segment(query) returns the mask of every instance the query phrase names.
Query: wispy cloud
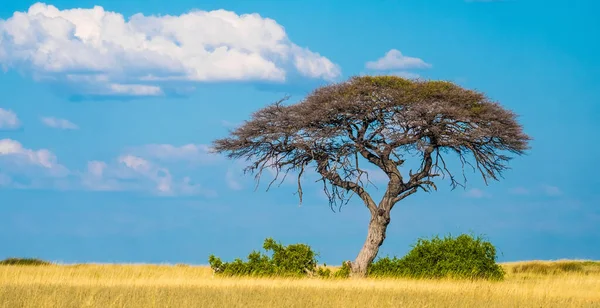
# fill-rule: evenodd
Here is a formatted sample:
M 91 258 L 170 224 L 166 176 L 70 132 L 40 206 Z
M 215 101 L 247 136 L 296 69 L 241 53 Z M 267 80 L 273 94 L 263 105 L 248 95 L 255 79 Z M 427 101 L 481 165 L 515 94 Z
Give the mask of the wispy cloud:
M 15 129 L 19 128 L 21 123 L 16 114 L 11 110 L 0 108 L 0 129 Z
M 42 3 L 36 3 L 25 12 L 15 12 L 13 16 L 5 20 L 0 19 L 0 63 L 6 67 L 26 71 L 37 79 L 69 85 L 69 89 L 79 94 L 103 96 L 155 96 L 167 93 L 180 93 L 184 82 L 251 81 L 284 82 L 291 75 L 311 79 L 333 80 L 340 75 L 340 68 L 327 58 L 307 48 L 296 45 L 288 37 L 283 26 L 272 19 L 263 17 L 258 14 L 239 14 L 224 10 L 207 11 L 197 10 L 177 16 L 148 16 L 138 13 L 128 18 L 117 12 L 106 11 L 103 7 L 64 9 Z
M 66 130 L 74 130 L 79 129 L 78 125 L 77 125 L 73 123 L 68 120 L 59 118 L 51 117 L 42 117 L 41 120 L 43 124 L 49 127 L 54 128 Z

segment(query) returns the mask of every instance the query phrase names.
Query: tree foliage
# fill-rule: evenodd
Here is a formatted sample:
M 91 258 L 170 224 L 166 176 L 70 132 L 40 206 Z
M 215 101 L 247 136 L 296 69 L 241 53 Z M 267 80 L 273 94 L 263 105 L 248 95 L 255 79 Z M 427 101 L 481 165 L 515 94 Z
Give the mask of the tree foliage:
M 409 80 L 394 76 L 354 77 L 347 81 L 318 88 L 297 104 L 283 105 L 284 99 L 255 112 L 250 120 L 231 132 L 231 137 L 216 140 L 213 145 L 216 152 L 226 153 L 229 158 L 249 160 L 245 171 L 253 173 L 258 181 L 264 169 L 274 169 L 277 175 L 269 186 L 292 171 L 298 172 L 298 193 L 302 202 L 301 177 L 308 166 L 313 166 L 320 176 L 331 206 L 344 204 L 353 193 L 362 199 L 374 215 L 379 208 L 364 188 L 369 175 L 359 163 L 359 157 L 382 169 L 390 179 L 385 195 L 389 201 L 379 205 L 389 211 L 394 204 L 420 189 L 428 191 L 436 188 L 433 178 L 440 176 L 448 177 L 453 188 L 465 184 L 464 167 L 471 167 L 479 172 L 485 181 L 498 178 L 511 158 L 506 153 L 523 154 L 530 138 L 522 131 L 514 113 L 503 108 L 480 92 L 464 89 L 450 82 Z M 415 155 L 421 159 L 418 169 L 404 176 L 399 169 L 409 157 Z M 455 153 L 461 163 L 462 170 L 450 170 L 444 154 Z M 463 182 L 457 178 L 456 172 L 463 174 Z

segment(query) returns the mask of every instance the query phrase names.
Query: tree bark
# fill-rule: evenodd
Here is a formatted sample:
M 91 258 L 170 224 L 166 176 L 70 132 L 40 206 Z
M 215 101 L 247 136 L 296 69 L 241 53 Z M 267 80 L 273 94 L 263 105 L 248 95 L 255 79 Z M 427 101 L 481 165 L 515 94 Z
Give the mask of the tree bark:
M 368 267 L 373 261 L 378 254 L 379 248 L 382 244 L 386 236 L 386 230 L 390 220 L 389 210 L 380 209 L 371 217 L 366 240 L 355 261 L 351 263 L 351 277 L 362 278 L 366 277 Z

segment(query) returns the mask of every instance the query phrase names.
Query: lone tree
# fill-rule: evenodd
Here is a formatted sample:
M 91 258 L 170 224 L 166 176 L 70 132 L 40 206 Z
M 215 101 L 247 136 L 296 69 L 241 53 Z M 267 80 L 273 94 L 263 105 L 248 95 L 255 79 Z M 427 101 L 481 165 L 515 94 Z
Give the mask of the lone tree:
M 293 172 L 298 172 L 298 195 L 302 203 L 301 177 L 307 168 L 314 169 L 320 175 L 330 206 L 342 206 L 353 194 L 361 198 L 371 214 L 366 240 L 355 261 L 350 263 L 353 277 L 364 277 L 385 238 L 391 211 L 395 204 L 421 189 L 425 191 L 438 190 L 433 180 L 437 177 L 448 177 L 452 188 L 466 185 L 465 168 L 470 167 L 482 176 L 486 184 L 489 179 L 498 180 L 510 160 L 509 153 L 521 155 L 528 149 L 529 137 L 525 134 L 514 113 L 491 101 L 482 93 L 462 88 L 450 82 L 409 80 L 394 76 L 352 77 L 347 81 L 318 88 L 297 104 L 283 105 L 284 99 L 255 112 L 250 120 L 231 132 L 228 138 L 215 140 L 213 144 L 215 152 L 222 153 L 233 159 L 245 158 L 250 164 L 243 170 L 254 174 L 258 182 L 264 169 L 273 169 L 277 173 L 269 187 L 281 176 Z M 359 161 L 370 163 L 383 171 L 389 179 L 386 189 L 380 201 L 376 203 L 366 189 L 369 174 Z M 410 156 L 417 158 L 416 170 L 402 175 L 400 168 L 405 167 Z M 446 163 L 452 155 L 456 161 L 456 169 Z M 463 180 L 458 181 L 455 172 L 461 172 Z

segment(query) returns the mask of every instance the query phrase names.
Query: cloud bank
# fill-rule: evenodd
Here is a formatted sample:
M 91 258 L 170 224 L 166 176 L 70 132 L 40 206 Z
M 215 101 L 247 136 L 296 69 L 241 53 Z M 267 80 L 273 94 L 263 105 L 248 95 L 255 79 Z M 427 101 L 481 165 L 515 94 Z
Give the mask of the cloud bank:
M 148 16 L 138 13 L 126 19 L 121 13 L 106 11 L 103 7 L 64 9 L 42 3 L 36 3 L 25 12 L 16 12 L 6 20 L 0 20 L 0 64 L 5 69 L 15 69 L 27 72 L 36 80 L 61 83 L 77 94 L 104 96 L 155 96 L 187 89 L 190 82 L 253 81 L 282 83 L 291 75 L 316 79 L 332 80 L 340 75 L 340 68 L 324 56 L 293 43 L 288 37 L 283 27 L 274 20 L 255 14 L 238 14 L 225 10 L 205 11 L 197 10 L 176 16 Z
M 1 139 L 0 144 L 0 187 L 10 187 L 22 189 L 33 189 L 38 188 L 49 189 L 101 191 L 126 191 L 147 193 L 164 196 L 201 195 L 213 198 L 217 193 L 193 181 L 189 176 L 177 176 L 168 168 L 154 158 L 153 153 L 147 151 L 146 156 L 133 154 L 126 152 L 110 161 L 93 160 L 88 162 L 86 167 L 82 170 L 72 170 L 60 164 L 56 155 L 47 149 L 30 149 L 23 146 L 20 142 L 10 139 Z M 200 157 L 211 155 L 198 150 L 196 155 Z M 180 156 L 170 157 L 173 162 L 184 157 Z M 196 161 L 188 152 L 185 158 Z M 197 145 L 197 149 L 205 149 L 203 145 Z M 173 149 L 181 148 L 170 145 Z M 212 161 L 200 160 L 207 163 Z M 184 150 L 190 146 L 183 146 Z M 170 155 L 164 154 L 162 158 Z

